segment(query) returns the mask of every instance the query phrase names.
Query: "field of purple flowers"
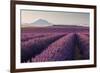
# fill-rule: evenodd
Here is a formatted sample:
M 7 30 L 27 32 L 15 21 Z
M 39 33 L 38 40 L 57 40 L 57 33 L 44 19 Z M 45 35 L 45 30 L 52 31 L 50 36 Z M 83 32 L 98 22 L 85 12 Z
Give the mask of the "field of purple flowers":
M 33 28 L 29 27 L 31 28 L 22 28 L 21 33 L 21 61 L 22 63 L 27 62 L 42 62 L 53 61 L 57 61 L 74 60 L 80 60 L 89 59 L 89 31 L 88 27 L 82 27 L 84 28 L 80 27 L 69 27 L 65 28 L 67 27 L 59 28 L 58 27 L 52 28 L 53 27 L 47 28 L 44 27 L 40 28 Z

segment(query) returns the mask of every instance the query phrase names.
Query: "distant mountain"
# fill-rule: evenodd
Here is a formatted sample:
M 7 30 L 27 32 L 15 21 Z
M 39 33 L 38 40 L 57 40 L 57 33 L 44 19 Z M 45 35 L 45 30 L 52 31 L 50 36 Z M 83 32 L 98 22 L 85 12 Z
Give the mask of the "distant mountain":
M 43 19 L 39 19 L 36 21 L 32 23 L 35 24 L 42 24 L 40 25 L 45 24 L 52 24 L 47 21 Z
M 38 20 L 30 24 L 34 25 L 32 26 L 37 26 L 41 27 L 46 26 L 51 26 L 53 24 L 43 19 L 38 19 Z
M 46 27 L 54 25 L 46 20 L 42 19 L 39 19 L 37 20 L 32 23 L 25 23 L 20 26 L 22 27 Z

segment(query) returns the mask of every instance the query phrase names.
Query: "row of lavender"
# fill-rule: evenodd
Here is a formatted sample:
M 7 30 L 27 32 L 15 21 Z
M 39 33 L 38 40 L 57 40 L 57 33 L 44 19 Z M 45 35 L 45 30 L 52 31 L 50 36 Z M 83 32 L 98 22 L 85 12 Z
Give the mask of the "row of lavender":
M 21 44 L 21 61 L 24 62 L 25 62 L 33 57 L 34 57 L 39 54 L 45 49 L 53 42 L 64 36 L 66 34 L 44 34 L 44 37 L 39 37 L 41 36 L 37 37 L 39 36 L 35 37 L 33 35 L 33 37 L 26 41 L 22 41 Z M 43 35 L 43 34 L 42 33 L 42 35 Z M 35 36 L 36 36 L 36 35 L 35 34 Z
M 48 33 L 43 34 L 36 34 L 38 35 L 30 34 L 33 35 L 28 37 L 27 35 L 26 38 L 28 40 L 22 40 L 21 47 L 21 62 L 38 62 L 53 61 L 59 61 L 70 60 L 85 59 L 89 59 L 89 34 L 87 33 L 81 33 L 83 34 L 79 33 L 55 33 L 57 34 L 53 33 L 52 34 L 50 33 Z M 80 57 L 77 57 L 78 56 Z

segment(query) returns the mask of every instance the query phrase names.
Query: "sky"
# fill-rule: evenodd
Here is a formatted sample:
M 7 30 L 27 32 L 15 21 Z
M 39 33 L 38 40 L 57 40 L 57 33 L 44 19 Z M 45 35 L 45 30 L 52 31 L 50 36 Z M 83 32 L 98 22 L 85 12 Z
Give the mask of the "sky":
M 89 13 L 85 13 L 73 12 L 67 12 L 53 11 L 38 11 L 34 10 L 36 11 L 32 10 L 21 10 L 21 25 L 26 26 L 27 23 L 27 26 L 32 23 L 33 23 L 38 20 L 41 19 L 45 20 L 51 23 L 57 25 L 55 24 L 59 25 L 63 24 L 64 25 L 76 25 L 89 26 L 89 22 L 90 18 L 89 20 L 90 14 Z M 31 24 L 34 26 L 35 26 L 35 24 Z

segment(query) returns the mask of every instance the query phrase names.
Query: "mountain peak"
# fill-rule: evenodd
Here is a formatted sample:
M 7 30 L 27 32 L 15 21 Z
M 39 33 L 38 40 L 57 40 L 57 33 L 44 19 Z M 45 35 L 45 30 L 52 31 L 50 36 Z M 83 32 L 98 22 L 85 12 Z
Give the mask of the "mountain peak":
M 36 21 L 47 21 L 44 19 L 39 19 Z
M 46 20 L 42 19 L 39 19 L 32 23 L 33 25 L 34 27 L 34 25 L 37 26 L 42 26 L 40 27 L 45 26 L 50 26 L 52 24 L 50 23 Z

